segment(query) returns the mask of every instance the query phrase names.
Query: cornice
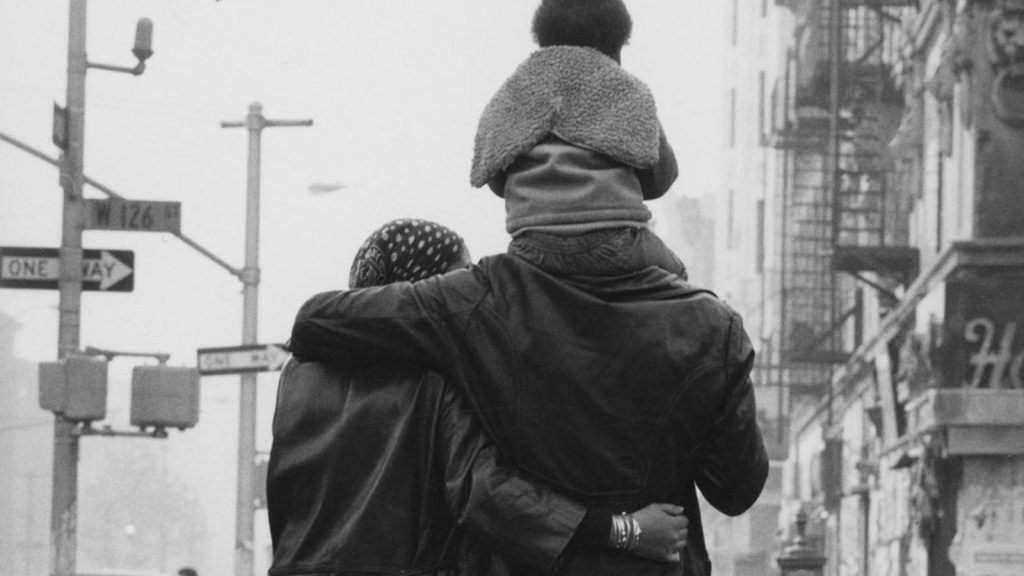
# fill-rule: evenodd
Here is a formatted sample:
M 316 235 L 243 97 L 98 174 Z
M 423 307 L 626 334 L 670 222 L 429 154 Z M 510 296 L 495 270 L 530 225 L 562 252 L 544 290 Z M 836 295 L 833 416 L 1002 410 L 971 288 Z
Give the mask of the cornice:
M 990 239 L 954 242 L 942 252 L 933 264 L 919 275 L 907 290 L 899 305 L 883 319 L 877 331 L 867 337 L 863 343 L 851 354 L 849 360 L 836 370 L 830 383 L 834 392 L 827 395 L 793 428 L 798 434 L 824 415 L 831 405 L 832 410 L 842 406 L 842 398 L 848 396 L 857 397 L 870 382 L 871 370 L 864 370 L 878 353 L 887 353 L 887 343 L 900 332 L 905 322 L 911 318 L 921 300 L 940 284 L 948 280 L 955 271 L 966 268 L 1024 268 L 1024 237 L 1001 239 Z

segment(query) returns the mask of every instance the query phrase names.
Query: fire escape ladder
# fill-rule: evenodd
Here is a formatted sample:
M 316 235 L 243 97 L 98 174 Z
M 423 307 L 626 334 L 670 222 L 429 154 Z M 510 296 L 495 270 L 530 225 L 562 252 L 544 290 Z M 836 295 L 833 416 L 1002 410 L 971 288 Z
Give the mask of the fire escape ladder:
M 831 193 L 829 162 L 830 121 L 829 100 L 829 23 L 833 7 L 833 2 L 816 2 L 808 4 L 795 46 L 787 61 L 786 74 L 774 88 L 775 107 L 772 144 L 779 150 L 786 175 L 782 186 L 779 243 L 782 262 L 780 270 L 780 329 L 777 345 L 779 368 L 773 375 L 785 380 L 787 390 L 819 394 L 833 364 L 846 360 L 838 327 L 833 328 L 838 317 L 845 321 L 850 317 L 839 313 L 835 282 L 838 274 L 832 268 L 833 248 L 832 238 L 834 199 Z
M 828 192 L 828 158 L 824 141 L 817 140 L 815 145 L 792 151 L 792 173 L 790 189 L 786 202 L 787 230 L 783 239 L 787 261 L 783 282 L 787 296 L 783 312 L 784 345 L 782 349 L 782 359 L 785 363 L 802 365 L 805 378 L 822 377 L 830 364 L 844 361 L 847 356 L 842 350 L 835 330 L 830 329 L 835 322 L 835 273 L 832 268 L 833 247 L 831 241 L 832 217 L 832 199 Z
M 903 106 L 901 95 L 896 91 L 892 70 L 898 56 L 898 42 L 893 39 L 900 32 L 893 20 L 900 20 L 882 8 L 912 5 L 900 2 L 839 0 L 841 11 L 840 25 L 831 29 L 830 39 L 840 48 L 829 66 L 837 66 L 840 85 L 830 109 L 836 129 L 832 134 L 833 219 L 832 238 L 834 253 L 832 264 L 834 270 L 847 273 L 892 297 L 893 293 L 881 283 L 867 279 L 864 273 L 873 273 L 906 285 L 917 273 L 919 257 L 916 249 L 896 244 L 890 232 L 893 218 L 901 218 L 902 214 L 894 214 L 896 204 L 894 196 L 895 167 L 887 146 Z
M 888 277 L 896 277 L 906 284 L 917 272 L 918 252 L 906 246 L 905 204 L 896 191 L 904 182 L 896 177 L 888 147 L 901 115 L 902 98 L 892 74 L 903 45 L 898 28 L 906 15 L 919 7 L 917 0 L 774 0 L 792 11 L 798 20 L 784 72 L 772 89 L 771 143 L 779 160 L 775 215 L 779 222 L 773 247 L 780 262 L 769 293 L 778 295 L 778 327 L 765 344 L 768 353 L 757 365 L 759 379 L 778 390 L 779 417 L 787 413 L 792 398 L 810 396 L 812 400 L 826 393 L 835 364 L 847 362 L 851 350 L 863 341 L 864 292 L 847 274 L 895 299 Z M 835 54 L 838 65 L 833 67 L 833 46 L 839 47 Z M 832 26 L 838 14 L 838 34 Z
M 785 72 L 772 89 L 771 143 L 780 157 L 779 236 L 779 333 L 771 340 L 777 364 L 766 368 L 763 376 L 793 392 L 820 394 L 835 364 L 845 362 L 862 334 L 863 292 L 842 275 L 847 272 L 895 298 L 889 283 L 871 276 L 870 272 L 909 278 L 907 271 L 916 267 L 916 252 L 902 245 L 890 229 L 893 204 L 888 144 L 892 137 L 889 126 L 900 117 L 902 99 L 890 74 L 899 52 L 899 40 L 891 36 L 894 15 L 916 3 L 895 1 L 814 0 L 801 3 L 795 48 L 787 55 Z

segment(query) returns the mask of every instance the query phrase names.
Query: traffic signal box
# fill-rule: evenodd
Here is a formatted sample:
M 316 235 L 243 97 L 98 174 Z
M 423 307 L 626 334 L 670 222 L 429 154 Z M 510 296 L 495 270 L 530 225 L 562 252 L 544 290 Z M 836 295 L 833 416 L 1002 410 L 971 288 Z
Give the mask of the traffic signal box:
M 253 468 L 255 507 L 259 509 L 265 509 L 267 506 L 267 477 L 269 465 L 269 456 L 259 455 L 255 459 Z
M 130 423 L 141 428 L 151 427 L 184 429 L 194 427 L 199 419 L 199 375 L 196 368 L 157 366 L 137 366 L 133 368 Z M 108 361 L 101 357 L 73 355 L 61 361 L 40 363 L 39 372 L 39 401 L 41 407 L 76 422 L 90 422 L 103 420 L 106 416 L 108 377 Z
M 107 387 L 107 360 L 86 356 L 70 356 L 62 361 L 40 363 L 39 374 L 39 401 L 42 408 L 62 415 L 69 420 L 87 422 L 104 419 L 106 415 Z
M 196 426 L 199 415 L 199 373 L 195 368 L 181 367 L 160 366 L 137 366 L 133 368 L 130 424 L 140 427 L 178 428 L 182 430 Z

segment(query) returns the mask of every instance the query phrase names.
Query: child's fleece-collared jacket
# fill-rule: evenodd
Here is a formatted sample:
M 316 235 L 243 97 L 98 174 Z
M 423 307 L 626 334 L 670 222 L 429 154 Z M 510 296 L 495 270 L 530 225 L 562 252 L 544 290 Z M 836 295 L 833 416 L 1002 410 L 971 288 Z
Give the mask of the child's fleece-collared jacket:
M 486 184 L 506 202 L 508 232 L 514 236 L 528 230 L 569 233 L 627 225 L 645 226 L 652 216 L 642 201 L 661 197 L 679 174 L 675 158 L 658 120 L 654 99 L 647 86 L 609 57 L 594 49 L 569 46 L 555 46 L 537 50 L 508 78 L 487 105 L 478 123 L 470 181 L 475 188 Z

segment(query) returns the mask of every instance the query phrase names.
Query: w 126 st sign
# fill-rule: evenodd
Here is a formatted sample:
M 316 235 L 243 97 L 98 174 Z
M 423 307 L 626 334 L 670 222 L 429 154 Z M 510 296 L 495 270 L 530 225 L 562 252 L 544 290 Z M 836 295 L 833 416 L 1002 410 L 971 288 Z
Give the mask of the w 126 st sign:
M 45 289 L 57 290 L 59 286 L 60 270 L 59 248 L 9 247 L 0 247 L 0 288 Z M 134 255 L 133 251 L 119 250 L 85 249 L 83 253 L 82 266 L 82 290 L 90 291 L 131 292 L 134 286 Z
M 180 233 L 181 202 L 143 201 L 116 198 L 114 199 L 86 199 L 86 228 L 94 230 L 109 230 Z

